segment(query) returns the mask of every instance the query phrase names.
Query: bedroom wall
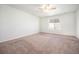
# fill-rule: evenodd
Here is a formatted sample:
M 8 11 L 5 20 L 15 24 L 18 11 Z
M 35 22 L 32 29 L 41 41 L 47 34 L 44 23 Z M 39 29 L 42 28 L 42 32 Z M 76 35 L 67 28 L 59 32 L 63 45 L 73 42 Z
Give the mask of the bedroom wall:
M 49 34 L 48 25 L 48 21 L 49 19 L 53 19 L 58 18 L 60 21 L 61 28 L 60 32 L 56 32 L 54 33 L 60 34 L 71 35 L 75 36 L 76 34 L 76 20 L 75 22 L 76 19 L 75 12 L 70 12 L 72 13 L 66 13 L 59 15 L 49 17 L 45 17 L 41 18 L 41 22 L 40 20 L 41 24 L 40 27 L 41 27 L 40 31 L 43 32 L 48 32 Z
M 11 7 L 7 5 L 0 5 L 0 42 L 9 40 L 24 36 L 30 35 L 36 33 L 40 32 L 39 31 L 39 18 L 37 18 L 37 17 L 30 14 L 17 9 Z
M 77 27 L 76 30 L 77 28 L 76 32 L 78 39 L 79 37 L 79 9 L 76 13 L 76 18 L 77 16 L 76 20 L 77 18 L 76 23 Z

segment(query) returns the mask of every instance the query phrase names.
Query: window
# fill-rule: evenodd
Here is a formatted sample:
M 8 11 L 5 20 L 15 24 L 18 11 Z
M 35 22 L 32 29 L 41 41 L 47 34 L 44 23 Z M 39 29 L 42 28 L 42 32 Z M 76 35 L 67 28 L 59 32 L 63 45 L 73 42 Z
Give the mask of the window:
M 49 21 L 49 25 L 48 29 L 49 27 L 49 32 L 58 32 L 62 29 L 61 28 L 60 24 L 59 19 L 50 19 Z
M 53 31 L 55 26 L 54 23 L 49 23 L 49 30 L 52 31 Z

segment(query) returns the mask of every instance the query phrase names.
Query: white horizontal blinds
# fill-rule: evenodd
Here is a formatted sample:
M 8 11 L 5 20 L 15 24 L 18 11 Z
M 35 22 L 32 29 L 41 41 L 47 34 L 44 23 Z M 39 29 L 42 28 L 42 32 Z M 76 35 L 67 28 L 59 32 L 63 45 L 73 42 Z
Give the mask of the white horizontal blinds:
M 60 22 L 59 19 L 51 19 L 50 18 L 49 23 L 59 23 Z
M 59 32 L 61 27 L 60 24 L 60 22 L 58 18 L 54 19 L 50 19 L 49 22 L 49 31 L 54 33 L 55 32 Z

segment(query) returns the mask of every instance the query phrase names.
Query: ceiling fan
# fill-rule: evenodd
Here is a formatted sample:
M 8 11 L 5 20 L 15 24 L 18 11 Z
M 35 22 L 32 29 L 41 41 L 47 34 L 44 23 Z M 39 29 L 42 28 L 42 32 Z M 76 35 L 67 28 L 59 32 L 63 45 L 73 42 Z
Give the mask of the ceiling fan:
M 44 12 L 48 12 L 52 11 L 56 9 L 56 6 L 49 4 L 44 4 L 40 6 L 39 9 Z

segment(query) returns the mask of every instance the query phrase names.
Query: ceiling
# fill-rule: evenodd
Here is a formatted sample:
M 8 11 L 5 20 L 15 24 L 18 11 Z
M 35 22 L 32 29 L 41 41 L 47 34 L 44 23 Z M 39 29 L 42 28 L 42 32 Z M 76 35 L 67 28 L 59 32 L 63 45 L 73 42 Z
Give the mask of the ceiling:
M 50 12 L 46 13 L 41 11 L 39 8 L 42 4 L 10 4 L 9 6 L 16 8 L 23 11 L 28 12 L 32 14 L 40 17 L 51 16 L 65 13 L 76 11 L 79 7 L 79 5 L 77 4 L 52 4 L 57 7 L 56 8 L 56 9 Z

